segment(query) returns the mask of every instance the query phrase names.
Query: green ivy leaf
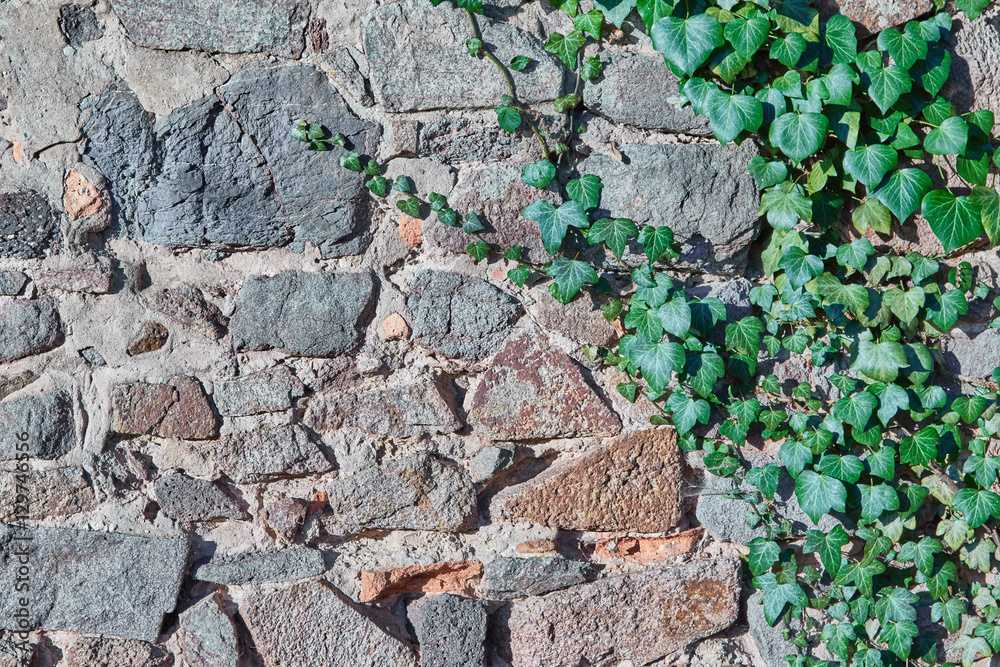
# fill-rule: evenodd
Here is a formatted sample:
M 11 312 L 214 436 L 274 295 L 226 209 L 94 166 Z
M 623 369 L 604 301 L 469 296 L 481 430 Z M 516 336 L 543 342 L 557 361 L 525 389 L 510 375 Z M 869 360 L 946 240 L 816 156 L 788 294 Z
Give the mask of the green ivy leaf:
M 457 5 L 459 9 L 464 9 L 472 13 L 482 13 L 482 0 L 457 0 Z
M 604 242 L 617 258 L 621 258 L 630 239 L 637 236 L 638 230 L 634 222 L 630 220 L 619 218 L 615 219 L 603 218 L 593 223 L 588 234 L 588 241 L 593 244 Z
M 899 496 L 893 488 L 885 484 L 867 485 L 861 484 L 859 488 L 861 497 L 862 517 L 865 521 L 873 521 L 878 518 L 886 511 L 896 511 L 899 507 Z
M 942 547 L 941 542 L 928 536 L 924 536 L 919 542 L 906 542 L 901 548 L 897 557 L 897 561 L 904 562 L 913 560 L 918 570 L 924 574 L 929 575 L 933 572 L 934 566 L 934 555 L 942 551 Z
M 993 623 L 981 623 L 974 629 L 974 636 L 986 639 L 994 652 L 1000 651 L 1000 625 Z M 965 610 L 965 603 L 960 601 L 963 613 Z M 958 600 L 957 597 L 952 599 Z
M 579 50 L 586 42 L 586 37 L 578 30 L 574 30 L 566 35 L 556 32 L 550 34 L 546 43 L 544 46 L 545 50 L 557 56 L 565 65 L 569 70 L 575 70 L 577 62 L 577 54 Z
M 776 542 L 770 541 L 762 537 L 757 537 L 750 541 L 745 545 L 749 547 L 748 562 L 750 570 L 753 575 L 760 575 L 768 571 L 778 561 L 781 552 L 781 548 Z
M 666 408 L 673 413 L 674 424 L 679 433 L 687 433 L 699 422 L 703 424 L 707 424 L 710 414 L 710 405 L 704 400 L 699 398 L 693 399 L 680 392 L 674 392 L 666 402 Z M 645 378 L 645 368 L 643 372 Z
M 883 341 L 879 343 L 865 340 L 860 340 L 858 350 L 858 357 L 850 368 L 873 381 L 889 383 L 896 380 L 899 370 L 908 366 L 905 350 L 901 343 L 893 341 Z
M 570 180 L 567 184 L 567 192 L 572 200 L 579 202 L 584 209 L 589 211 L 599 205 L 601 192 L 603 185 L 600 178 L 596 175 L 588 174 L 576 179 Z
M 951 506 L 961 513 L 970 528 L 975 529 L 984 523 L 990 518 L 1000 515 L 1000 496 L 993 492 L 986 490 L 978 490 L 966 488 L 956 492 Z
M 710 349 L 703 352 L 688 352 L 685 369 L 691 388 L 701 397 L 712 398 L 715 384 L 725 373 L 725 365 L 722 357 Z M 666 305 L 660 308 L 661 320 L 664 320 L 663 309 Z
M 859 233 L 866 234 L 870 228 L 881 234 L 890 234 L 892 220 L 891 212 L 879 199 L 867 199 L 852 212 L 852 222 Z
M 656 262 L 671 246 L 674 240 L 674 236 L 672 230 L 667 226 L 654 227 L 650 225 L 646 225 L 641 228 L 638 239 L 644 248 L 644 251 L 650 263 Z
M 603 64 L 598 56 L 590 56 L 585 59 L 581 69 L 581 76 L 585 82 L 596 79 L 600 76 L 603 70 Z
M 940 436 L 933 428 L 927 427 L 917 432 L 912 436 L 905 437 L 900 442 L 900 463 L 907 465 L 916 465 L 925 466 L 938 455 L 938 445 L 940 441 Z
M 857 456 L 851 455 L 840 455 L 826 454 L 821 460 L 819 466 L 820 471 L 842 481 L 850 483 L 856 483 L 864 470 L 864 466 L 861 460 Z
M 1000 457 L 990 456 L 972 455 L 966 461 L 962 472 L 967 475 L 971 474 L 975 476 L 976 482 L 981 488 L 988 489 L 996 482 L 998 472 L 1000 472 Z
M 850 267 L 857 271 L 862 271 L 867 263 L 868 257 L 874 254 L 874 248 L 870 240 L 863 238 L 839 246 L 836 253 L 836 258 L 839 265 L 845 267 Z
M 894 384 L 887 384 L 880 396 L 880 406 L 878 412 L 879 419 L 884 426 L 896 415 L 899 410 L 908 410 L 910 407 L 909 395 L 906 390 L 899 386 Z
M 896 150 L 881 144 L 875 144 L 868 146 L 859 146 L 845 153 L 843 163 L 846 171 L 871 189 L 877 186 L 883 179 L 886 173 L 897 166 L 898 160 L 898 154 Z
M 880 641 L 884 642 L 894 654 L 902 660 L 909 655 L 914 638 L 920 634 L 915 622 L 907 620 L 908 621 L 889 622 L 884 625 L 879 636 Z
M 807 254 L 804 250 L 798 247 L 793 246 L 786 248 L 779 263 L 779 267 L 783 269 L 791 285 L 796 288 L 801 287 L 823 272 L 824 266 L 823 262 L 819 257 Z
M 883 305 L 889 309 L 904 325 L 910 325 L 924 305 L 925 301 L 925 291 L 919 287 L 915 287 L 909 290 L 903 290 L 895 287 L 886 291 L 883 295 Z
M 830 303 L 843 305 L 856 313 L 864 313 L 869 306 L 869 296 L 866 288 L 855 284 L 845 285 L 838 279 L 830 273 L 824 273 L 816 278 L 816 289 L 819 294 Z
M 448 226 L 457 226 L 457 216 L 455 211 L 450 208 L 445 208 L 437 212 L 437 218 L 439 222 Z
M 633 300 L 624 321 L 625 327 L 629 329 L 635 329 L 639 337 L 652 341 L 658 341 L 663 335 L 662 323 L 655 310 L 642 301 Z
M 482 40 L 474 38 L 470 38 L 466 40 L 466 47 L 468 52 L 470 56 L 475 57 L 482 47 Z
M 952 60 L 951 53 L 942 47 L 934 46 L 929 49 L 926 58 L 918 64 L 912 71 L 913 76 L 930 95 L 937 95 L 950 75 Z
M 772 43 L 769 55 L 773 59 L 777 60 L 787 67 L 791 68 L 796 66 L 806 49 L 807 45 L 805 38 L 801 34 L 795 33 L 790 33 L 782 37 L 777 39 Z
M 787 178 L 788 170 L 784 162 L 768 160 L 759 155 L 752 157 L 748 164 L 748 171 L 754 178 L 759 188 L 764 189 L 778 184 L 782 182 Z
M 879 61 L 876 66 L 862 67 L 861 83 L 880 110 L 884 113 L 899 100 L 900 96 L 911 91 L 911 79 L 908 71 L 899 65 L 891 65 L 884 68 Z M 858 54 L 859 62 L 865 54 Z
M 595 284 L 598 280 L 598 276 L 594 268 L 587 262 L 567 259 L 562 257 L 554 260 L 547 270 L 547 275 L 554 278 L 558 289 L 558 299 L 563 303 L 568 303 L 579 291 L 586 284 Z
M 835 402 L 832 413 L 834 417 L 860 430 L 865 429 L 877 404 L 876 398 L 869 393 L 863 391 L 843 397 Z
M 388 184 L 387 179 L 381 176 L 376 176 L 366 182 L 365 185 L 375 196 L 382 197 L 386 195 L 388 188 Z
M 805 470 L 798 477 L 796 481 L 795 492 L 801 508 L 814 523 L 818 523 L 822 516 L 832 511 L 845 512 L 847 494 L 843 482 L 831 476 L 820 474 L 810 470 Z
M 779 484 L 781 468 L 776 464 L 772 462 L 760 467 L 755 467 L 748 471 L 746 475 L 746 481 L 755 487 L 763 494 L 765 498 L 771 499 L 776 492 Z
M 753 586 L 763 592 L 763 603 L 765 619 L 769 625 L 773 626 L 789 604 L 794 608 L 802 609 L 808 606 L 809 600 L 804 590 L 796 583 L 779 583 L 775 573 L 771 572 L 753 578 Z
M 853 22 L 844 15 L 836 14 L 830 18 L 826 25 L 825 37 L 827 45 L 833 53 L 833 64 L 854 64 L 857 54 L 857 39 Z
M 887 481 L 895 480 L 895 450 L 890 446 L 883 445 L 880 449 L 867 457 L 865 461 L 869 468 L 872 475 L 879 477 Z
M 969 133 L 969 127 L 965 120 L 957 116 L 953 116 L 943 121 L 940 126 L 929 132 L 924 141 L 924 147 L 927 152 L 936 155 L 964 155 L 968 143 Z
M 725 37 L 732 45 L 736 53 L 745 58 L 749 59 L 762 47 L 767 40 L 770 28 L 770 20 L 758 15 L 747 18 L 737 17 L 725 24 Z
M 792 160 L 800 162 L 816 153 L 825 144 L 829 121 L 823 114 L 815 113 L 801 113 L 793 112 L 782 115 L 772 123 L 769 134 L 770 141 Z
M 688 76 L 692 76 L 697 68 L 705 62 L 714 49 L 724 44 L 723 29 L 718 20 L 706 14 L 696 14 L 685 19 L 669 16 L 657 19 L 653 24 L 650 32 L 654 48 L 662 52 L 668 62 Z
M 628 15 L 636 6 L 636 0 L 595 0 L 595 6 L 603 12 L 605 19 L 620 29 L 623 22 Z
M 419 218 L 420 216 L 419 212 L 420 202 L 416 198 L 410 197 L 411 198 L 401 199 L 396 202 L 396 206 L 399 210 L 408 215 L 415 218 Z
M 931 190 L 932 184 L 930 177 L 920 169 L 914 168 L 905 168 L 892 173 L 881 186 L 873 193 L 873 197 L 889 208 L 899 221 L 903 222 L 919 208 L 926 194 Z
M 931 618 L 932 622 L 936 622 L 943 621 L 948 632 L 953 633 L 957 632 L 961 626 L 961 620 L 962 616 L 966 611 L 966 602 L 958 597 L 954 597 L 944 602 L 935 602 L 931 609 Z
M 975 423 L 985 410 L 987 406 L 987 402 L 985 398 L 978 396 L 962 396 L 955 398 L 950 409 L 957 413 L 965 423 L 970 424 Z
M 707 110 L 712 130 L 719 142 L 725 144 L 737 138 L 743 131 L 756 132 L 763 122 L 763 108 L 761 102 L 753 96 L 731 94 L 716 90 L 710 94 L 707 103 Z
M 463 231 L 469 234 L 476 233 L 485 229 L 485 227 L 476 213 L 471 212 L 466 214 L 462 227 Z
M 817 553 L 824 568 L 831 576 L 836 576 L 842 565 L 842 555 L 841 548 L 850 542 L 850 535 L 839 525 L 835 525 L 831 530 L 825 533 L 818 530 L 807 530 L 803 553 Z
M 989 4 L 991 0 L 955 0 L 955 7 L 967 16 L 969 20 L 975 20 Z
M 928 222 L 932 230 L 941 242 L 945 252 L 951 252 L 973 241 L 983 234 L 982 212 L 974 200 L 967 196 L 956 196 L 949 192 L 940 189 L 927 194 L 922 201 L 921 214 Z
M 679 343 L 673 342 L 655 342 L 637 337 L 632 344 L 630 350 L 642 372 L 643 378 L 654 391 L 663 392 L 670 380 L 671 372 L 682 372 L 685 365 L 685 354 L 683 346 Z
M 763 323 L 759 318 L 752 316 L 747 316 L 738 321 L 727 324 L 726 329 L 726 345 L 731 348 L 755 357 L 759 351 L 760 337 L 765 328 Z
M 532 58 L 522 55 L 518 55 L 513 58 L 510 62 L 510 68 L 516 71 L 522 71 L 532 62 Z
M 926 57 L 928 50 L 927 42 L 918 33 L 914 34 L 908 31 L 903 33 L 895 29 L 888 29 L 881 32 L 878 37 L 878 47 L 888 53 L 896 65 L 908 70 L 918 61 Z
M 577 15 L 574 19 L 574 28 L 582 33 L 588 33 L 596 40 L 600 40 L 601 30 L 603 23 L 603 15 L 601 11 L 595 9 L 583 14 Z
M 362 172 L 362 167 L 359 154 L 355 151 L 348 151 L 338 159 L 341 167 L 352 171 L 358 172 Z
M 528 267 L 524 266 L 507 271 L 507 275 L 508 279 L 519 287 L 523 287 L 530 276 L 530 271 Z
M 578 202 L 572 201 L 566 202 L 558 207 L 545 200 L 538 199 L 522 211 L 521 216 L 538 221 L 544 247 L 550 255 L 554 255 L 558 250 L 570 226 L 580 228 L 585 228 L 590 224 L 584 209 Z
M 508 133 L 514 133 L 520 126 L 522 122 L 522 118 L 518 110 L 510 106 L 504 105 L 500 105 L 495 110 L 500 127 Z
M 692 313 L 691 308 L 684 296 L 678 296 L 661 305 L 657 310 L 657 314 L 662 324 L 665 331 L 675 336 L 683 338 L 687 335 L 691 325 L 691 317 Z
M 761 204 L 759 215 L 767 214 L 767 220 L 776 230 L 785 231 L 792 229 L 798 222 L 800 218 L 807 221 L 811 219 L 812 211 L 812 202 L 804 193 L 803 187 L 788 180 L 771 189 L 765 191 L 761 197 Z
M 524 167 L 521 178 L 522 182 L 533 187 L 543 189 L 552 181 L 556 173 L 556 166 L 546 159 L 542 159 L 536 162 L 528 164 Z
M 477 262 L 484 260 L 488 254 L 490 248 L 488 243 L 481 239 L 479 239 L 474 243 L 467 245 L 467 252 L 474 257 Z

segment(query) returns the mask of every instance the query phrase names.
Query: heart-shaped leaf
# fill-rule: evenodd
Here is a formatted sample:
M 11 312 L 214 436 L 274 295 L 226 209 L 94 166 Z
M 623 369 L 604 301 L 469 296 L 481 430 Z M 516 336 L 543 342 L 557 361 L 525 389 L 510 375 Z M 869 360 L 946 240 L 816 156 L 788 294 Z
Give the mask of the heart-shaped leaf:
M 844 167 L 847 172 L 863 183 L 870 189 L 876 187 L 883 179 L 886 173 L 898 164 L 898 154 L 896 150 L 881 144 L 874 144 L 869 146 L 859 146 L 845 153 L 843 161 Z
M 890 209 L 900 222 L 903 222 L 919 208 L 926 194 L 930 191 L 932 184 L 930 177 L 920 169 L 914 168 L 905 168 L 892 173 L 881 186 L 872 195 Z
M 725 144 L 737 138 L 742 131 L 754 132 L 761 126 L 763 119 L 762 103 L 754 97 L 747 95 L 730 94 L 715 89 L 711 94 L 708 100 L 708 114 L 713 132 L 720 143 Z
M 971 242 L 985 232 L 982 225 L 982 211 L 977 201 L 968 196 L 956 196 L 948 191 L 938 190 L 929 193 L 924 197 L 920 213 L 928 222 L 932 230 L 941 242 L 945 252 L 951 252 Z
M 816 153 L 825 143 L 829 122 L 825 115 L 817 113 L 788 113 L 779 117 L 772 123 L 769 135 L 771 143 L 775 145 L 787 156 L 794 161 L 799 162 Z
M 724 44 L 723 28 L 717 19 L 707 14 L 696 14 L 685 19 L 669 16 L 658 19 L 654 22 L 651 31 L 651 36 L 654 48 L 662 52 L 666 60 L 683 73 L 692 76 L 697 68 L 704 63 L 715 48 Z

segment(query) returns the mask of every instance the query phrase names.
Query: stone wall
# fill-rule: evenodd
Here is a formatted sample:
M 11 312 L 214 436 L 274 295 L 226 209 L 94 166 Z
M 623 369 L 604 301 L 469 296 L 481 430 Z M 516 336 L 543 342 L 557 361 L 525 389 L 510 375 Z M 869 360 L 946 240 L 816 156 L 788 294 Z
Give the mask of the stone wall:
M 420 193 L 444 193 L 457 210 L 481 213 L 489 242 L 523 245 L 530 260 L 545 257 L 536 225 L 518 214 L 538 193 L 520 181 L 522 166 L 539 158 L 531 136 L 504 134 L 491 111 L 504 91 L 498 72 L 466 53 L 467 20 L 447 3 L 308 0 L 6 0 L 0 4 L 0 447 L 0 665 L 256 667 L 753 665 L 775 667 L 794 649 L 746 597 L 739 557 L 752 534 L 728 488 L 680 450 L 670 429 L 649 427 L 650 407 L 625 401 L 614 388 L 625 376 L 586 361 L 582 346 L 611 344 L 620 334 L 588 295 L 562 307 L 540 286 L 513 287 L 503 259 L 474 263 L 458 230 L 409 218 L 370 199 L 360 176 L 337 167 L 335 154 L 305 151 L 288 133 L 299 117 L 322 124 L 414 181 Z M 680 108 L 676 82 L 641 30 L 628 21 L 625 37 L 603 52 L 604 78 L 584 87 L 583 134 L 570 168 L 602 177 L 609 214 L 672 227 L 684 250 L 678 262 L 693 294 L 718 296 L 736 318 L 748 309 L 760 194 L 745 168 L 756 147 L 719 147 L 704 120 Z M 531 104 L 554 137 L 564 121 L 551 101 L 570 91 L 561 66 L 542 46 L 546 33 L 567 27 L 548 3 L 488 0 L 481 32 L 501 60 L 527 54 L 536 64 L 513 75 L 521 100 Z M 1000 47 L 996 15 L 988 13 L 955 36 L 954 98 L 1000 112 L 995 63 Z M 970 313 L 963 332 L 945 344 L 945 367 L 986 377 L 1000 362 L 996 333 Z M 871 31 L 902 22 L 932 8 L 930 2 L 829 1 Z M 17 544 L 26 533 L 31 540 L 30 664 L 12 654 L 19 609 Z M 968 256 L 996 286 L 995 252 Z M 781 363 L 773 369 L 782 381 L 807 379 L 807 369 Z M 786 488 L 787 516 L 809 523 Z M 26 467 L 17 470 L 21 442 L 29 443 Z M 914 246 L 933 242 L 918 226 Z

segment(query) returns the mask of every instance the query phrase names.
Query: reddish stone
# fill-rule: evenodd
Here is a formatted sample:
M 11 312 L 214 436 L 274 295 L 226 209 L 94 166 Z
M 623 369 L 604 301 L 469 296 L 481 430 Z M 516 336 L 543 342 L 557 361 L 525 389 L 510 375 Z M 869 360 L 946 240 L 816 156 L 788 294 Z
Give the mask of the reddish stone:
M 179 287 L 164 289 L 150 296 L 146 301 L 147 307 L 164 315 L 182 325 L 194 328 L 213 340 L 219 340 L 224 334 L 228 321 L 217 307 L 207 301 L 201 291 L 191 285 L 184 285 Z
M 129 356 L 135 356 L 161 349 L 166 344 L 168 337 L 168 330 L 161 324 L 156 322 L 146 321 L 141 327 L 129 344 L 126 351 Z
M 192 377 L 176 376 L 169 382 L 177 391 L 177 401 L 169 407 L 165 416 L 156 430 L 156 434 L 165 437 L 192 440 L 212 439 L 217 435 L 219 423 L 198 380 Z
M 389 339 L 408 339 L 411 334 L 411 329 L 404 319 L 397 313 L 393 313 L 383 320 L 381 325 L 386 335 Z
M 104 198 L 99 188 L 85 179 L 76 169 L 70 169 L 65 179 L 64 186 L 64 206 L 71 220 L 76 220 L 82 217 L 87 217 L 98 213 L 104 205 Z
M 568 304 L 561 304 L 548 294 L 540 294 L 531 311 L 538 323 L 548 329 L 564 335 L 571 339 L 583 344 L 607 347 L 612 344 L 617 337 L 616 329 L 604 316 L 600 308 L 589 293 L 583 293 Z
M 622 429 L 619 419 L 586 382 L 580 369 L 568 355 L 531 336 L 522 336 L 508 341 L 496 356 L 475 391 L 469 417 L 471 423 L 483 431 L 486 437 L 495 440 L 522 440 L 567 437 L 614 435 Z
M 597 542 L 593 558 L 600 560 L 615 559 L 623 559 L 643 564 L 661 562 L 668 558 L 684 555 L 695 551 L 702 534 L 702 528 L 696 528 L 673 536 L 652 538 L 634 537 L 601 540 Z
M 13 141 L 12 157 L 15 164 L 19 164 L 22 158 L 23 152 L 22 145 L 17 141 Z
M 571 463 L 553 468 L 523 485 L 506 490 L 496 497 L 502 516 L 509 521 L 527 521 L 555 528 L 592 531 L 622 531 L 644 533 L 664 533 L 677 526 L 682 517 L 681 487 L 683 483 L 684 462 L 673 429 L 655 429 L 628 434 Z
M 68 667 L 168 667 L 174 666 L 174 656 L 159 646 L 138 640 L 117 638 L 108 636 L 80 636 L 65 650 L 62 661 L 58 664 Z
M 420 218 L 416 218 L 405 214 L 401 214 L 399 225 L 399 233 L 405 243 L 411 247 L 416 247 L 420 245 L 422 241 L 422 222 Z
M 543 539 L 539 540 L 533 540 L 519 544 L 515 549 L 516 553 L 533 554 L 538 554 L 557 553 L 559 550 L 559 545 L 557 541 L 553 539 Z
M 78 268 L 47 270 L 35 276 L 35 281 L 41 289 L 57 289 L 69 292 L 76 292 L 94 294 L 107 294 L 111 290 L 112 272 L 109 266 L 98 265 L 98 266 Z
M 16 375 L 10 376 L 0 376 L 0 400 L 13 393 L 22 389 L 37 380 L 40 377 L 32 371 L 26 370 Z
M 361 602 L 369 602 L 387 596 L 405 593 L 457 593 L 470 596 L 476 583 L 482 578 L 483 564 L 476 561 L 454 561 L 421 566 L 413 566 L 381 569 L 372 571 L 361 570 Z
M 113 388 L 111 394 L 111 427 L 113 432 L 123 435 L 140 435 L 151 434 L 166 414 L 167 410 L 176 400 L 176 392 L 173 387 L 163 384 L 151 384 L 139 382 L 120 385 Z
M 307 504 L 304 500 L 295 498 L 286 498 L 267 504 L 264 509 L 264 519 L 268 526 L 279 536 L 291 542 L 297 534 L 306 516 Z

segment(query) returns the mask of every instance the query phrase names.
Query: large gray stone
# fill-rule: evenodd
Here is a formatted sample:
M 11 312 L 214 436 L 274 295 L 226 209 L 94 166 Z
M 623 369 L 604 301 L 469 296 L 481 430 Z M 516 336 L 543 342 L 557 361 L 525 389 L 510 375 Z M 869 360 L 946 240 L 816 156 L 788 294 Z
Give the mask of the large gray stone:
M 814 4 L 820 13 L 821 20 L 825 21 L 835 14 L 843 14 L 856 24 L 858 37 L 867 37 L 884 29 L 903 24 L 933 10 L 935 5 L 931 0 L 819 0 Z
M 486 660 L 484 641 L 486 637 L 487 613 L 483 601 L 447 594 L 423 596 L 407 606 L 407 615 L 414 628 L 420 647 L 421 667 L 481 667 Z
M 249 517 L 236 501 L 211 482 L 181 474 L 170 474 L 157 479 L 154 486 L 157 501 L 164 514 L 180 522 L 207 521 L 217 519 L 244 519 Z
M 696 115 L 690 107 L 681 109 L 677 77 L 669 70 L 660 53 L 634 53 L 622 50 L 606 50 L 601 52 L 600 58 L 604 67 L 602 77 L 584 86 L 584 105 L 590 110 L 614 122 L 646 128 L 697 134 L 712 134 L 707 117 Z
M 21 299 L 0 301 L 0 363 L 6 363 L 47 351 L 61 344 L 63 337 L 62 323 L 58 311 L 58 301 L 51 297 L 44 297 L 39 299 L 30 301 Z
M 216 383 L 213 398 L 217 408 L 222 415 L 231 416 L 243 416 L 271 412 L 278 412 L 292 408 L 296 399 L 301 398 L 304 394 L 304 385 L 287 366 L 280 365 L 269 369 L 241 377 L 234 380 Z
M 58 391 L 0 403 L 0 422 L 4 427 L 0 432 L 0 460 L 15 459 L 19 453 L 26 453 L 32 458 L 51 460 L 68 453 L 76 444 L 76 426 L 71 395 Z
M 593 566 L 589 563 L 555 557 L 501 557 L 485 564 L 484 575 L 479 591 L 483 597 L 494 599 L 506 600 L 522 597 L 542 595 L 550 592 L 567 588 L 586 581 L 593 570 Z
M 371 69 L 370 81 L 378 105 L 386 111 L 395 112 L 437 109 L 478 108 L 495 107 L 501 95 L 508 93 L 503 77 L 493 64 L 485 59 L 469 57 L 465 42 L 471 35 L 467 13 L 444 2 L 436 7 L 419 0 L 404 0 L 375 9 L 364 19 L 364 42 Z M 536 62 L 525 72 L 510 71 L 520 101 L 528 104 L 555 99 L 561 94 L 563 66 L 533 37 L 511 26 L 479 15 L 478 20 L 485 46 L 502 62 L 507 63 L 516 55 L 526 55 Z
M 12 193 L 0 194 L 0 257 L 24 259 L 43 257 L 47 251 L 59 248 L 61 236 L 56 218 L 45 198 L 32 189 Z
M 15 296 L 19 294 L 24 287 L 28 280 L 27 276 L 23 272 L 7 270 L 5 271 L 0 271 L 0 295 L 7 296 Z
M 259 52 L 291 58 L 299 58 L 304 48 L 304 32 L 309 14 L 309 3 L 299 0 L 214 0 L 209 2 L 194 0 L 113 0 L 112 5 L 132 41 L 140 45 L 158 49 L 176 50 L 185 49 L 230 53 Z
M 289 354 L 315 357 L 334 356 L 351 351 L 361 343 L 363 320 L 372 301 L 375 286 L 371 273 L 320 273 L 287 272 L 272 276 L 252 276 L 245 282 L 237 300 L 236 311 L 229 325 L 236 350 L 256 350 L 279 349 Z
M 322 553 L 318 550 L 302 547 L 290 547 L 282 550 L 261 551 L 242 553 L 229 556 L 214 556 L 207 562 L 195 568 L 192 575 L 195 579 L 226 585 L 256 584 L 296 580 L 321 575 L 326 570 Z
M 943 341 L 941 348 L 944 368 L 952 374 L 976 378 L 990 378 L 995 368 L 1000 367 L 1000 331 L 989 327 L 972 337 L 961 329 L 957 328 Z
M 235 482 L 239 484 L 258 482 L 281 476 L 328 472 L 333 466 L 316 443 L 311 440 L 308 429 L 296 423 L 277 426 L 264 426 L 254 430 L 238 432 L 224 438 L 215 445 L 212 454 L 222 470 Z
M 467 473 L 456 466 L 432 455 L 424 453 L 388 461 L 380 466 L 366 469 L 352 476 L 335 480 L 327 489 L 330 513 L 323 518 L 324 530 L 333 535 L 350 535 L 372 530 L 425 530 L 451 532 L 461 532 L 475 526 L 478 514 L 473 484 Z
M 417 273 L 411 283 L 407 303 L 413 318 L 412 340 L 417 343 L 447 357 L 478 361 L 496 351 L 507 337 L 517 320 L 523 312 L 517 300 L 484 280 L 449 272 L 425 270 Z
M 963 15 L 956 15 L 948 47 L 953 58 L 950 75 L 942 90 L 942 94 L 955 104 L 961 113 L 984 109 L 1000 114 L 1000 82 L 996 77 L 997 63 L 1000 58 L 1000 18 L 994 6 L 989 6 L 985 12 L 974 21 L 970 21 Z
M 257 650 L 268 667 L 303 667 L 309 665 L 368 667 L 417 667 L 418 662 L 414 651 L 363 615 L 338 591 L 321 582 L 308 582 L 286 589 L 252 596 L 240 604 L 240 612 L 247 624 Z
M 185 661 L 192 667 L 237 667 L 239 652 L 237 630 L 229 616 L 223 611 L 220 593 L 215 593 L 205 598 L 181 614 L 177 636 Z
M 31 590 L 27 622 L 31 628 L 105 634 L 154 642 L 159 633 L 163 615 L 174 609 L 188 555 L 187 538 L 153 538 L 111 533 L 47 527 L 22 527 L 0 523 L 0 583 L 8 593 L 0 597 L 0 628 L 17 629 L 15 613 L 19 606 L 18 596 L 13 593 L 20 565 L 17 553 L 24 547 L 31 552 L 29 570 Z M 31 541 L 14 539 L 29 536 Z
M 598 175 L 604 184 L 600 206 L 612 216 L 633 219 L 636 223 L 670 227 L 682 248 L 680 262 L 714 272 L 739 272 L 744 268 L 749 245 L 759 229 L 758 212 L 760 199 L 757 186 L 747 172 L 747 165 L 758 149 L 749 140 L 740 146 L 709 144 L 623 145 L 621 150 L 627 160 L 619 162 L 605 155 L 594 154 L 579 165 L 580 173 Z M 625 261 L 640 262 L 641 247 L 634 243 Z
M 423 124 L 419 127 L 417 138 L 417 149 L 420 154 L 431 156 L 446 164 L 488 161 L 493 162 L 511 157 L 519 151 L 522 139 L 505 131 L 497 123 L 486 123 L 445 115 Z
M 213 95 L 180 108 L 155 124 L 132 93 L 119 87 L 87 103 L 96 108 L 85 128 L 89 140 L 85 158 L 109 178 L 115 203 L 129 234 L 170 247 L 226 250 L 257 249 L 288 245 L 300 251 L 307 242 L 315 244 L 326 257 L 360 252 L 366 243 L 367 199 L 363 175 L 331 166 L 329 153 L 310 151 L 288 134 L 295 121 L 304 117 L 345 135 L 359 153 L 374 154 L 380 131 L 377 125 L 356 118 L 322 72 L 306 65 L 251 67 L 234 76 Z

